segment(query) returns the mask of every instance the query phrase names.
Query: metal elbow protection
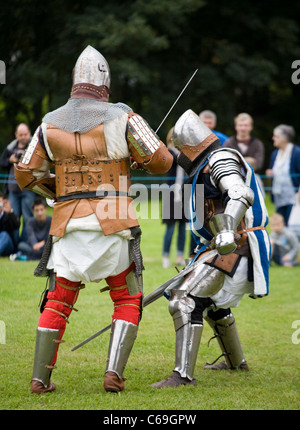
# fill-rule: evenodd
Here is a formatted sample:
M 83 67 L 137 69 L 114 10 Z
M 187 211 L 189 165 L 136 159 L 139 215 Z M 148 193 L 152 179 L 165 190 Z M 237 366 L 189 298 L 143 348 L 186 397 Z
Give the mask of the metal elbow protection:
M 234 220 L 234 228 L 235 230 L 244 216 L 248 208 L 251 207 L 254 201 L 254 192 L 250 187 L 243 183 L 244 184 L 236 184 L 231 187 L 228 191 L 228 195 L 229 199 L 224 213 L 232 216 Z
M 247 209 L 253 204 L 254 198 L 254 194 L 251 188 L 246 185 L 242 176 L 239 157 L 235 154 L 226 150 L 215 151 L 209 161 L 212 179 L 221 192 L 227 192 L 229 200 L 224 213 L 230 215 L 234 218 L 236 228 L 243 217 Z

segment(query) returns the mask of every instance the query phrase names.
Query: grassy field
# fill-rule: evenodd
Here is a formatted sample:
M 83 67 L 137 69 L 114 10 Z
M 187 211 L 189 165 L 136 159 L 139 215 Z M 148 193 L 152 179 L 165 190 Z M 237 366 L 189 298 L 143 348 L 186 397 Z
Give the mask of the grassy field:
M 39 316 L 39 302 L 46 280 L 33 277 L 34 262 L 12 262 L 3 257 L 0 261 L 0 319 L 4 322 L 6 330 L 5 343 L 0 344 L 0 410 L 166 410 L 298 410 L 300 403 L 300 345 L 292 324 L 300 320 L 300 267 L 292 268 L 270 267 L 270 293 L 268 297 L 255 300 L 245 297 L 234 312 L 245 356 L 251 372 L 231 371 L 214 372 L 203 369 L 205 362 L 212 362 L 220 353 L 215 339 L 208 345 L 208 341 L 212 335 L 211 329 L 205 325 L 195 372 L 198 385 L 159 390 L 152 388 L 150 384 L 170 375 L 174 364 L 174 339 L 173 323 L 168 311 L 168 302 L 164 297 L 145 308 L 138 336 L 124 375 L 127 379 L 126 390 L 119 395 L 107 394 L 103 388 L 103 377 L 108 349 L 109 331 L 72 353 L 71 348 L 109 323 L 112 307 L 108 293 L 98 292 L 106 284 L 89 284 L 80 293 L 77 303 L 78 312 L 73 312 L 64 337 L 66 341 L 60 347 L 57 365 L 52 378 L 57 387 L 55 392 L 39 396 L 31 394 L 29 390 L 33 359 L 36 327 Z M 145 294 L 150 292 L 176 273 L 175 268 L 161 269 L 161 252 L 164 227 L 159 220 L 140 220 L 143 229 L 142 244 L 145 268 L 144 276 Z M 174 242 L 171 252 L 174 258 Z

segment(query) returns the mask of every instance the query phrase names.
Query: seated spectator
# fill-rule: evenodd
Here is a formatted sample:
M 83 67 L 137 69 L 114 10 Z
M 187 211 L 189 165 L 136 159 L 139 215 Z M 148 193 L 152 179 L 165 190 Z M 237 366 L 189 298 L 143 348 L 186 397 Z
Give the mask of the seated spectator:
M 20 242 L 18 245 L 18 253 L 10 256 L 11 261 L 18 260 L 38 260 L 41 258 L 46 242 L 48 238 L 52 218 L 46 214 L 47 209 L 47 205 L 43 199 L 38 197 L 34 201 L 32 208 L 34 216 L 28 220 L 26 227 L 27 236 L 28 238 L 27 242 Z
M 15 239 L 15 234 L 18 230 L 20 226 L 20 222 L 19 219 L 13 212 L 9 201 L 3 198 L 3 194 L 0 192 L 0 256 L 7 256 L 16 250 L 17 245 Z
M 270 218 L 270 227 L 272 231 L 270 236 L 271 246 L 271 260 L 272 260 L 279 265 L 289 267 L 299 265 L 298 260 L 299 245 L 298 241 L 297 236 L 288 229 L 285 224 L 284 217 L 278 213 L 274 213 Z
M 199 116 L 206 126 L 211 129 L 213 133 L 217 136 L 219 140 L 222 145 L 228 138 L 228 136 L 221 132 L 216 130 L 215 129 L 217 122 L 217 117 L 215 113 L 213 111 L 209 110 L 205 110 L 201 112 L 200 112 Z

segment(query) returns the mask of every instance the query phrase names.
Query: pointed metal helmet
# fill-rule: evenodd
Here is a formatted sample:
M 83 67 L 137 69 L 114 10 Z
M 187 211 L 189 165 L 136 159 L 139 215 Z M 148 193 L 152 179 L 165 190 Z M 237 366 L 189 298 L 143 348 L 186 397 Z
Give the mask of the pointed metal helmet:
M 216 135 L 204 124 L 196 113 L 189 109 L 178 119 L 174 127 L 173 138 L 174 145 L 180 152 L 176 162 L 190 175 L 193 175 L 211 151 L 221 148 L 221 145 Z
M 102 54 L 91 46 L 89 44 L 83 51 L 78 58 L 76 62 L 75 66 L 73 70 L 73 85 L 81 83 L 89 83 L 96 86 L 106 85 L 110 89 L 110 71 L 109 66 L 106 60 Z
M 180 150 L 183 145 L 185 145 L 193 147 L 197 146 L 209 136 L 212 132 L 203 122 L 196 113 L 189 109 L 178 119 L 175 125 L 174 130 L 173 141 L 175 146 Z

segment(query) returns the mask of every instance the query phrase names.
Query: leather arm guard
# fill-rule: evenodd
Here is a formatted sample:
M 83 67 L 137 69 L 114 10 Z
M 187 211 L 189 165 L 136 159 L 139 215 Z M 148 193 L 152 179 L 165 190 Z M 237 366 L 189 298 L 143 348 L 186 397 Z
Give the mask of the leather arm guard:
M 236 248 L 235 238 L 234 236 L 237 228 L 249 207 L 253 204 L 254 198 L 254 194 L 251 188 L 244 183 L 241 171 L 240 162 L 238 156 L 228 151 L 218 151 L 211 156 L 209 161 L 211 176 L 215 184 L 224 194 L 227 193 L 228 201 L 224 213 L 213 216 L 210 222 L 211 229 L 215 235 L 215 245 L 221 255 L 225 255 L 233 252 Z
M 56 198 L 55 185 L 55 175 L 50 173 L 50 168 L 52 167 L 52 163 L 40 141 L 40 127 L 38 127 L 29 145 L 28 146 L 22 159 L 19 163 L 14 165 L 14 171 L 16 180 L 22 191 L 25 188 L 30 190 L 46 198 L 54 199 Z
M 173 163 L 173 157 L 170 153 L 167 148 L 154 132 L 143 118 L 137 114 L 131 112 L 128 116 L 128 123 L 127 140 L 129 144 L 129 148 L 134 160 L 150 173 L 162 174 L 167 172 L 171 167 Z

